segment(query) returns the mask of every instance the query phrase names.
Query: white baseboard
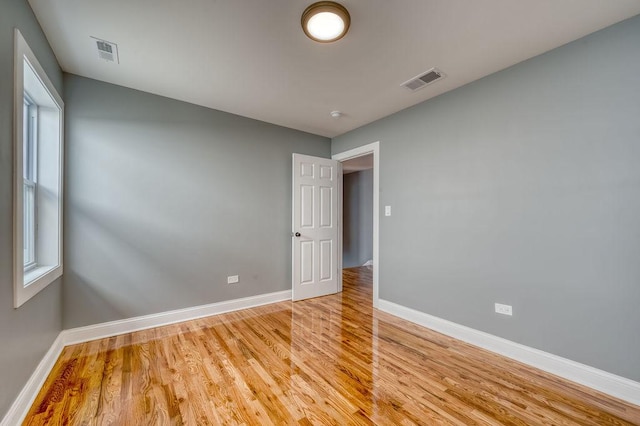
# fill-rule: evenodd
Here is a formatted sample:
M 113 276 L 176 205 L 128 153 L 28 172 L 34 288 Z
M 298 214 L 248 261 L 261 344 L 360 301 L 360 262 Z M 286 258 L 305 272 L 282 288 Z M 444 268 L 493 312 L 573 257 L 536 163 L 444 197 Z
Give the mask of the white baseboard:
M 605 393 L 636 405 L 640 405 L 640 383 L 608 372 L 555 355 L 517 343 L 440 318 L 384 300 L 380 299 L 378 309 L 449 336 L 527 364 L 545 371 Z
M 81 327 L 68 329 L 61 332 L 62 340 L 65 346 L 142 330 L 181 322 L 205 317 L 264 305 L 282 301 L 291 300 L 291 290 L 277 292 L 192 307 L 120 320 Z
M 45 355 L 38 365 L 33 373 L 0 423 L 0 426 L 13 426 L 21 424 L 28 412 L 36 397 L 61 353 L 64 346 L 60 335 L 59 334 Z
M 159 313 L 64 330 L 58 336 L 0 423 L 0 426 L 14 426 L 22 423 L 43 384 L 65 346 L 137 331 L 181 322 L 283 301 L 291 300 L 291 290 L 282 291 L 187 308 Z

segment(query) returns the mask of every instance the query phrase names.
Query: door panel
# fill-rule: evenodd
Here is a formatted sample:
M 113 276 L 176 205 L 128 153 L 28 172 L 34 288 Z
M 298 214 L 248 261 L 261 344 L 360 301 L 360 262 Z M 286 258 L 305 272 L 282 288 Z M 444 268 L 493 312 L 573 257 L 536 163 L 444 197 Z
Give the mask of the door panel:
M 341 164 L 334 160 L 297 154 L 293 154 L 293 183 L 292 264 L 292 299 L 299 300 L 338 292 L 337 271 L 337 260 L 338 226 L 336 218 L 338 217 L 337 187 Z
M 333 211 L 333 192 L 332 188 L 328 187 L 320 187 L 320 207 L 321 211 L 320 218 L 320 227 L 325 228 L 329 228 L 333 226 L 333 219 L 332 215 Z
M 313 178 L 314 177 L 314 173 L 315 165 L 312 163 L 306 162 L 302 162 L 300 168 L 301 166 L 301 171 L 300 175 L 303 177 L 309 177 Z
M 300 221 L 300 227 L 305 228 L 313 228 L 314 222 L 314 187 L 310 185 L 300 185 L 300 195 L 301 207 L 300 212 L 301 216 Z
M 324 240 L 320 242 L 320 280 L 323 281 L 331 280 L 334 266 L 332 261 L 333 257 L 333 242 L 330 240 Z
M 313 241 L 302 241 L 300 244 L 300 257 L 301 255 L 300 264 L 301 267 L 300 272 L 300 284 L 309 284 L 313 282 L 313 264 L 314 252 Z
M 323 180 L 332 180 L 333 176 L 332 172 L 334 167 L 330 166 L 320 166 L 320 178 Z

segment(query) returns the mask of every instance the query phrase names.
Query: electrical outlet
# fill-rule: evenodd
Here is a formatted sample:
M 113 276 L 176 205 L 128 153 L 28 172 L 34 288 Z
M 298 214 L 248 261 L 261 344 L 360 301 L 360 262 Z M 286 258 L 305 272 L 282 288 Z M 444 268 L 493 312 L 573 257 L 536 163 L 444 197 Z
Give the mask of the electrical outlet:
M 238 275 L 234 275 L 232 276 L 228 276 L 227 279 L 227 283 L 229 284 L 238 283 L 239 281 L 239 277 Z
M 385 206 L 385 216 L 391 216 L 391 206 Z
M 507 305 L 496 303 L 495 304 L 495 312 L 500 314 L 512 316 L 512 307 L 511 305 Z

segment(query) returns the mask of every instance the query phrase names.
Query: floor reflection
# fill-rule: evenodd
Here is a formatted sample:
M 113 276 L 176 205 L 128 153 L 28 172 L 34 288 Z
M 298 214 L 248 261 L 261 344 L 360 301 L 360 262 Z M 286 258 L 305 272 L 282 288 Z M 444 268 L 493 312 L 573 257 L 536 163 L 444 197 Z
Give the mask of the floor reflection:
M 303 374 L 307 373 L 304 381 L 298 377 L 292 378 L 292 392 L 304 394 L 308 397 L 307 404 L 312 401 L 313 406 L 325 406 L 326 412 L 322 413 L 310 411 L 315 420 L 329 425 L 336 419 L 346 419 L 357 424 L 368 424 L 373 410 L 373 390 L 372 311 L 371 272 L 368 268 L 343 270 L 344 285 L 343 292 L 335 295 L 293 303 L 292 308 L 292 341 L 291 345 L 292 365 Z M 320 393 L 312 389 L 314 386 L 325 391 Z

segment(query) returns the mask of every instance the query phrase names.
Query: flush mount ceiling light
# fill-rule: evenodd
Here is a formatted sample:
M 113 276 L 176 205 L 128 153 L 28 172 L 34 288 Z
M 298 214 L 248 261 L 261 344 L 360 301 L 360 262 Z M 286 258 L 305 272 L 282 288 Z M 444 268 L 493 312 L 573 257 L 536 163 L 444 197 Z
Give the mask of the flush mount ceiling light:
M 346 8 L 336 2 L 328 1 L 321 1 L 310 5 L 306 9 L 302 15 L 301 22 L 303 30 L 308 37 L 315 41 L 323 43 L 328 43 L 336 41 L 344 37 L 348 30 L 350 25 L 350 16 Z

